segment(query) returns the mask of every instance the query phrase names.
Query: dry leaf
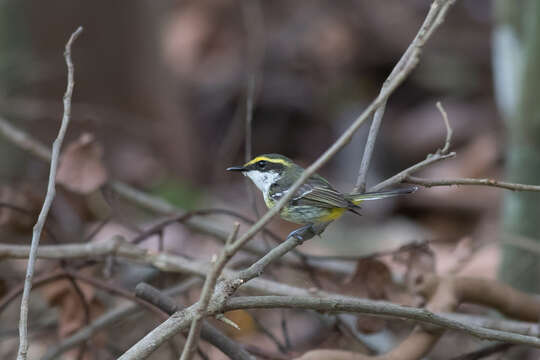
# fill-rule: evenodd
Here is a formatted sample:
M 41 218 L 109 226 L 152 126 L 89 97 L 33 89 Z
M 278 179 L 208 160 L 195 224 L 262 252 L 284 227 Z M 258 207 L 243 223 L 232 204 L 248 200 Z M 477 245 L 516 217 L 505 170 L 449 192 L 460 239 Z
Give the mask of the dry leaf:
M 107 180 L 107 172 L 102 162 L 103 148 L 95 140 L 93 134 L 85 133 L 77 140 L 68 145 L 60 157 L 60 163 L 57 175 L 57 182 L 73 192 L 84 194 L 90 193 L 96 190 L 104 184 Z
M 457 274 L 464 268 L 474 255 L 474 243 L 472 237 L 468 236 L 464 236 L 458 241 L 454 248 L 447 249 L 445 253 L 442 253 L 436 249 L 437 253 L 443 255 L 438 257 L 441 260 L 437 262 L 437 269 L 439 274 Z
M 57 307 L 60 315 L 58 331 L 60 338 L 64 338 L 72 334 L 79 329 L 86 325 L 85 320 L 85 310 L 81 303 L 81 299 L 71 284 L 68 280 L 61 280 L 52 283 L 42 288 L 43 295 L 51 305 Z M 78 282 L 80 288 L 89 307 L 90 315 L 92 319 L 103 312 L 103 306 L 95 295 L 95 290 L 92 286 Z
M 357 315 L 356 324 L 356 329 L 361 332 L 366 334 L 370 334 L 379 332 L 383 330 L 387 325 L 387 321 L 383 318 L 364 315 Z
M 436 272 L 435 255 L 434 253 L 428 245 L 412 247 L 409 251 L 399 253 L 394 256 L 395 261 L 406 266 L 405 281 L 408 289 L 413 290 L 415 285 L 422 275 Z
M 41 207 L 41 197 L 34 192 L 28 185 L 23 185 L 16 188 L 9 186 L 0 186 L 0 226 L 7 226 L 19 230 L 26 230 L 31 229 L 35 222 Z
M 225 325 L 224 323 L 220 322 L 220 328 L 225 331 L 228 335 L 236 338 L 251 334 L 256 331 L 256 324 L 251 315 L 245 310 L 234 310 L 224 313 L 225 317 L 233 322 L 238 325 L 240 329 L 236 329 L 229 325 Z
M 392 283 L 392 275 L 390 270 L 386 264 L 380 260 L 367 258 L 368 259 L 360 259 L 357 264 L 355 272 L 351 278 L 347 280 L 347 282 L 355 285 L 364 295 L 366 297 L 373 299 L 382 299 L 386 298 L 386 289 L 388 285 Z
M 387 293 L 392 286 L 392 275 L 390 270 L 385 263 L 377 259 L 368 258 L 366 259 L 360 259 L 357 264 L 354 274 L 347 280 L 347 284 L 354 285 L 347 289 L 347 293 L 354 292 L 356 296 L 366 297 L 372 299 L 387 299 Z M 366 333 L 378 332 L 386 326 L 386 320 L 379 318 L 364 316 L 358 316 L 356 323 L 357 330 Z

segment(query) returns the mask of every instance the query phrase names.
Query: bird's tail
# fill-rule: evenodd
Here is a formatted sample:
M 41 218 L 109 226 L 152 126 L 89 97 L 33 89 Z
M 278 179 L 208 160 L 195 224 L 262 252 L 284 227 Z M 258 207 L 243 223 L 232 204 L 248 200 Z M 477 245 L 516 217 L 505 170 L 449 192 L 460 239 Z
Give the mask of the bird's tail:
M 382 191 L 378 192 L 371 192 L 365 193 L 349 194 L 348 196 L 352 202 L 356 205 L 364 201 L 371 200 L 376 200 L 401 195 L 413 193 L 419 188 L 415 186 L 413 187 L 403 188 L 391 190 Z

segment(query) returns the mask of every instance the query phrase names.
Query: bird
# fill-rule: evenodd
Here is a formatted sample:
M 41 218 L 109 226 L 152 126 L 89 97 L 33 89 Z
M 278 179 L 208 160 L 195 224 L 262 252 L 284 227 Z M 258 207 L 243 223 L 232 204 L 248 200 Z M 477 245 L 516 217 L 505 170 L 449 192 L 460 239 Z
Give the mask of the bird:
M 411 187 L 364 193 L 343 193 L 337 190 L 324 178 L 317 174 L 312 174 L 299 188 L 280 211 L 281 218 L 290 222 L 302 225 L 299 229 L 292 231 L 287 238 L 292 237 L 302 240 L 321 234 L 331 222 L 339 218 L 347 211 L 360 215 L 360 203 L 364 201 L 381 199 L 415 192 L 418 187 Z M 237 171 L 248 177 L 262 193 L 266 205 L 270 210 L 288 192 L 291 187 L 301 176 L 306 170 L 287 157 L 279 154 L 263 154 L 255 157 L 242 166 L 235 166 L 225 169 L 229 171 Z

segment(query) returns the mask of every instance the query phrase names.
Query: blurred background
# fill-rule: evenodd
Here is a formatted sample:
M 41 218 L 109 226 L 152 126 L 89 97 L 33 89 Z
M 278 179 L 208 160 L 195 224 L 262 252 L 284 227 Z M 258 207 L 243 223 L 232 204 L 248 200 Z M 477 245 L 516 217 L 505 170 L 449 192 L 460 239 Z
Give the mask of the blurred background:
M 45 3 L 3 1 L 4 30 L 0 44 L 7 55 L 0 63 L 1 114 L 49 145 L 55 136 L 61 115 L 66 74 L 62 53 L 67 36 L 80 24 L 86 28 L 73 53 L 76 70 L 76 85 L 73 102 L 73 121 L 68 133 L 68 143 L 89 132 L 102 145 L 106 167 L 111 178 L 122 180 L 176 202 L 185 209 L 218 204 L 232 208 L 251 207 L 245 200 L 245 183 L 238 175 L 225 172 L 225 167 L 244 163 L 246 95 L 250 77 L 255 77 L 252 154 L 279 152 L 306 166 L 316 159 L 375 97 L 381 85 L 417 31 L 427 11 L 429 1 L 387 1 L 375 4 L 369 1 L 252 3 L 239 1 L 136 1 L 126 4 L 53 1 Z M 432 167 L 424 173 L 433 177 L 490 176 L 498 174 L 504 139 L 493 99 L 490 44 L 492 15 L 490 1 L 460 1 L 450 16 L 425 49 L 420 66 L 390 100 L 377 145 L 368 185 L 372 185 L 419 161 L 444 144 L 445 126 L 435 104 L 440 99 L 447 111 L 454 131 L 453 148 L 459 157 Z M 354 224 L 386 219 L 393 211 L 406 211 L 433 238 L 455 239 L 470 233 L 487 210 L 495 210 L 499 191 L 479 188 L 426 189 L 411 198 L 368 204 L 365 209 L 368 219 L 350 218 Z M 47 166 L 3 141 L 0 174 L 3 184 L 35 183 L 45 185 Z M 320 172 L 342 191 L 350 191 L 354 185 L 368 128 L 367 123 L 349 145 Z
M 116 2 L 3 0 L 0 5 L 0 115 L 48 145 L 52 143 L 60 123 L 67 72 L 62 54 L 67 37 L 81 24 L 85 30 L 74 46 L 75 82 L 72 119 L 64 147 L 93 143 L 92 152 L 105 166 L 77 181 L 120 180 L 167 200 L 184 209 L 227 208 L 256 219 L 245 179 L 224 169 L 244 162 L 248 86 L 253 85 L 252 155 L 273 152 L 283 154 L 307 166 L 324 151 L 376 96 L 383 82 L 416 33 L 431 3 L 425 0 L 259 1 L 144 1 Z M 417 175 L 429 178 L 484 177 L 504 179 L 506 132 L 494 100 L 492 60 L 492 34 L 495 18 L 492 0 L 460 0 L 423 51 L 420 65 L 389 100 L 369 175 L 368 188 L 443 147 L 446 127 L 434 103 L 441 101 L 448 114 L 453 131 L 452 149 L 458 157 L 431 166 Z M 499 236 L 502 190 L 486 187 L 453 187 L 421 189 L 416 195 L 366 204 L 360 217 L 350 214 L 331 226 L 322 236 L 301 247 L 307 253 L 323 255 L 358 255 L 397 247 L 415 241 L 433 242 L 440 268 L 459 242 L 466 241 L 476 254 L 463 273 L 495 277 L 499 251 L 495 243 Z M 96 238 L 105 239 L 116 233 L 130 234 L 131 228 L 153 223 L 150 214 L 122 205 L 115 198 L 103 200 L 99 191 L 80 191 L 61 188 L 51 214 L 53 227 L 62 241 L 77 241 L 105 218 L 115 217 Z M 37 212 L 45 191 L 48 166 L 0 137 L 0 200 Z M 350 144 L 319 172 L 343 191 L 350 191 L 354 185 L 368 129 L 365 124 Z M 177 226 L 164 234 L 166 250 L 207 260 L 218 246 Z M 31 223 L 0 209 L 0 231 L 11 236 L 4 240 L 26 244 Z M 296 226 L 277 219 L 269 227 L 283 237 Z M 258 191 L 255 196 L 259 214 L 266 210 Z M 4 281 L 9 285 L 24 276 L 19 272 Z M 231 219 L 216 217 L 215 221 L 229 228 Z

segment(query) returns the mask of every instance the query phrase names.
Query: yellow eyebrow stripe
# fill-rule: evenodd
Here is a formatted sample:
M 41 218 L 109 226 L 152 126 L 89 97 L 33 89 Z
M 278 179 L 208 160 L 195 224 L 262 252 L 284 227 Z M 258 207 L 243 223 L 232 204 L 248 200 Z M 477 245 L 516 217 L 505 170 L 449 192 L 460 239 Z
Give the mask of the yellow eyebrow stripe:
M 276 158 L 271 158 L 264 156 L 259 156 L 255 158 L 244 164 L 244 166 L 248 166 L 262 160 L 267 161 L 273 163 L 277 163 L 282 164 L 286 166 L 289 166 L 289 163 L 286 161 L 282 159 Z

